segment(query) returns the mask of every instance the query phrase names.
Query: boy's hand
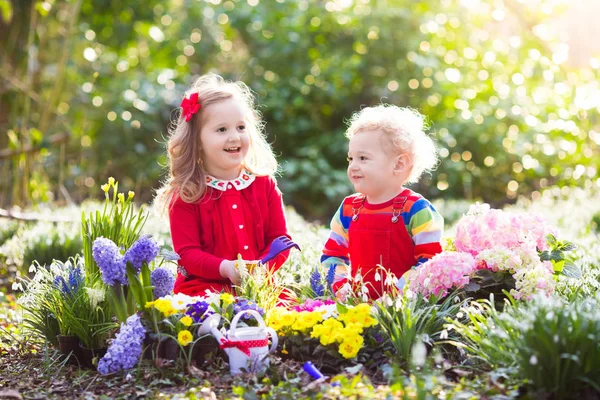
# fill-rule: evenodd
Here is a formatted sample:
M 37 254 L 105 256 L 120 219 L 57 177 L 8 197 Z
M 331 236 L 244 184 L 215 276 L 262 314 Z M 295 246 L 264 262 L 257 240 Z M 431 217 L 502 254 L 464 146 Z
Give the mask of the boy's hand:
M 341 288 L 336 291 L 335 295 L 337 300 L 343 303 L 346 302 L 351 292 L 351 288 L 349 284 L 344 284 Z

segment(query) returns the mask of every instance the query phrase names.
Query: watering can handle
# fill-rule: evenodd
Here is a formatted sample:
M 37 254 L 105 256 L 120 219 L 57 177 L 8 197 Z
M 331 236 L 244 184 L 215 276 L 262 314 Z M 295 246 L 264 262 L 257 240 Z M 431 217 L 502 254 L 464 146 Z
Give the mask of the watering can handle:
M 259 323 L 259 327 L 266 328 L 266 326 L 264 320 L 260 314 L 260 313 L 254 310 L 245 310 L 247 311 L 242 311 L 235 315 L 231 323 L 231 327 L 228 336 L 231 338 L 235 337 L 236 327 L 237 329 L 237 324 L 240 318 L 245 314 L 250 314 L 254 316 L 258 322 Z
M 276 350 L 278 343 L 278 338 L 277 334 L 273 328 L 267 327 L 266 329 L 267 333 L 271 336 L 271 346 L 269 350 L 269 352 L 273 352 Z

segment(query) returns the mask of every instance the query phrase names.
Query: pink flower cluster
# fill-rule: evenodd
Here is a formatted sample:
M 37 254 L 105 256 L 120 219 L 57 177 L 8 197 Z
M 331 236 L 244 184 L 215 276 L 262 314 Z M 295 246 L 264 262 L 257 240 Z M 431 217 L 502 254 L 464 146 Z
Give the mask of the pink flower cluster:
M 427 297 L 432 294 L 439 296 L 446 296 L 449 290 L 453 288 L 462 286 L 468 283 L 471 275 L 477 268 L 477 261 L 471 254 L 462 252 L 443 252 L 436 255 L 431 259 L 416 269 L 415 275 L 411 281 L 410 286 L 411 290 L 415 291 L 422 294 Z
M 332 305 L 336 303 L 334 300 L 323 300 L 325 301 L 308 299 L 303 304 L 296 306 L 292 308 L 294 311 L 299 312 L 305 311 L 312 312 L 316 309 L 320 307 L 328 305 Z
M 467 252 L 475 256 L 482 251 L 494 247 L 515 248 L 531 242 L 541 250 L 547 249 L 546 236 L 551 233 L 556 235 L 556 229 L 548 225 L 542 217 L 531 214 L 512 214 L 496 209 L 490 209 L 488 204 L 472 206 L 467 214 L 458 223 L 456 230 L 455 246 L 458 251 Z
M 416 269 L 415 275 L 411 281 L 411 289 L 426 296 L 432 294 L 445 296 L 450 289 L 461 287 L 469 282 L 470 277 L 477 269 L 488 269 L 495 272 L 505 271 L 512 275 L 515 280 L 515 289 L 511 294 L 518 299 L 523 298 L 528 299 L 536 292 L 552 293 L 554 289 L 553 268 L 549 261 L 541 262 L 537 250 L 546 250 L 548 246 L 546 240 L 548 233 L 556 236 L 557 230 L 553 227 L 549 226 L 543 218 L 530 214 L 510 214 L 501 210 L 492 209 L 486 204 L 472 206 L 468 213 L 458 222 L 454 244 L 457 252 L 445 252 L 437 255 Z

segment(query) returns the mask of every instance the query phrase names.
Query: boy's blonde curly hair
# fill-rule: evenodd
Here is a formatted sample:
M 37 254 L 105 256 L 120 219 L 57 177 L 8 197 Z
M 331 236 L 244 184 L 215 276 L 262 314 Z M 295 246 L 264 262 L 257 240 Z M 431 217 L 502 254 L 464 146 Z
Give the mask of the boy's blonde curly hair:
M 388 140 L 389 150 L 396 154 L 406 154 L 410 157 L 412 168 L 406 183 L 417 183 L 423 173 L 432 171 L 438 165 L 438 155 L 433 139 L 424 131 L 427 127 L 424 116 L 415 110 L 388 104 L 382 104 L 374 107 L 367 107 L 358 112 L 354 113 L 349 122 L 349 127 L 345 133 L 348 139 L 360 132 L 371 131 L 382 131 Z

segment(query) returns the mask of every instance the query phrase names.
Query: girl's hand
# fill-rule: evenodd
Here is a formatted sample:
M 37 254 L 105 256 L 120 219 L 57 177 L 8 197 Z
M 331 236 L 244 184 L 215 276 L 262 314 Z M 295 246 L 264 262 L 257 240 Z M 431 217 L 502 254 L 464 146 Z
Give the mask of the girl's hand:
M 224 278 L 230 280 L 233 285 L 239 285 L 241 282 L 241 274 L 237 266 L 237 261 L 225 260 L 221 262 L 219 269 L 220 275 Z

